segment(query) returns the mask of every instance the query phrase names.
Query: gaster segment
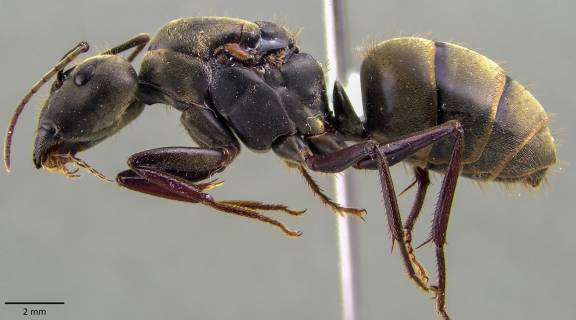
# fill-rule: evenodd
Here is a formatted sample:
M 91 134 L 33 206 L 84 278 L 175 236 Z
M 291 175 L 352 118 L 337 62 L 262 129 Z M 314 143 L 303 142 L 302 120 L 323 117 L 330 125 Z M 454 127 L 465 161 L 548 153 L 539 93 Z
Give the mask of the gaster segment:
M 518 82 L 508 78 L 505 90 L 500 101 L 495 121 L 493 125 L 492 132 L 481 156 L 477 161 L 464 167 L 463 174 L 472 178 L 487 179 L 497 179 L 507 166 L 511 164 L 512 168 L 508 175 L 508 179 L 515 178 L 519 180 L 534 169 L 542 169 L 534 167 L 535 163 L 529 162 L 530 167 L 523 167 L 519 164 L 512 163 L 516 155 L 533 139 L 536 134 L 546 128 L 548 121 L 548 115 L 537 100 Z
M 409 133 L 426 129 L 437 124 L 437 99 L 434 66 L 435 46 L 433 41 L 419 38 L 398 38 L 383 42 L 367 53 L 361 69 L 362 92 L 366 119 L 366 128 L 373 138 L 379 141 L 387 141 Z
M 553 138 L 548 128 L 548 115 L 537 100 L 519 83 L 507 77 L 503 69 L 490 59 L 474 51 L 451 43 L 435 42 L 426 39 L 409 37 L 385 41 L 368 51 L 362 66 L 361 77 L 365 116 L 365 127 L 371 138 L 385 142 L 453 120 L 459 120 L 464 128 L 464 150 L 462 175 L 475 179 L 525 183 L 536 187 L 543 178 L 548 168 L 556 162 L 556 151 Z M 410 159 L 426 164 L 431 169 L 445 172 L 454 144 L 449 138 L 434 144 L 432 148 L 424 149 Z
M 482 55 L 466 48 L 453 44 L 436 42 L 436 78 L 438 93 L 438 122 L 443 123 L 450 120 L 458 120 L 463 124 L 465 132 L 464 153 L 463 163 L 471 163 L 478 160 L 488 140 L 496 114 L 496 110 L 503 90 L 506 79 L 505 73 L 496 63 Z M 436 164 L 447 162 L 454 144 L 449 141 L 443 141 L 436 144 L 433 149 L 429 161 Z

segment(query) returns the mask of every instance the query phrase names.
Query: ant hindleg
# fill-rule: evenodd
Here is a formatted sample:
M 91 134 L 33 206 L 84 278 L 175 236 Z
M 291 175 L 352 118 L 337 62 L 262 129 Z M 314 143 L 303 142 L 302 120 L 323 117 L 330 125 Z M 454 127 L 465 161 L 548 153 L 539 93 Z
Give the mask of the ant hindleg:
M 425 198 L 428 187 L 430 183 L 428 169 L 424 169 L 419 167 L 414 168 L 415 181 L 418 185 L 414 201 L 411 210 L 404 226 L 404 243 L 410 256 L 412 262 L 423 282 L 427 283 L 429 279 L 427 272 L 423 265 L 416 258 L 412 244 L 412 232 L 415 224 L 420 214 Z
M 334 173 L 342 171 L 352 166 L 356 166 L 367 158 L 376 160 L 387 215 L 388 223 L 393 240 L 400 244 L 400 250 L 405 266 L 410 278 L 422 289 L 426 291 L 434 291 L 436 295 L 436 307 L 439 314 L 443 319 L 449 319 L 445 306 L 446 269 L 445 270 L 444 247 L 450 211 L 458 178 L 460 173 L 463 151 L 463 127 L 458 121 L 449 121 L 438 126 L 403 137 L 391 142 L 382 144 L 372 141 L 363 142 L 341 149 L 330 154 L 316 155 L 301 141 L 300 150 L 308 168 L 315 171 Z M 450 138 L 455 141 L 450 160 L 442 185 L 439 198 L 437 202 L 432 225 L 431 240 L 435 243 L 438 277 L 438 282 L 436 286 L 429 287 L 426 282 L 427 278 L 415 270 L 414 265 L 419 270 L 421 266 L 406 245 L 405 234 L 406 230 L 410 232 L 421 208 L 421 204 L 415 203 L 413 210 L 409 218 L 407 229 L 403 227 L 389 167 L 407 158 L 419 150 L 446 138 Z M 417 201 L 423 201 L 426 188 L 426 183 L 422 181 Z
M 423 168 L 416 166 L 414 169 L 414 174 L 415 178 L 413 182 L 401 192 L 397 195 L 400 196 L 417 184 L 417 189 L 411 210 L 405 223 L 403 229 L 404 243 L 409 257 L 414 267 L 420 282 L 423 284 L 427 284 L 429 280 L 429 277 L 425 267 L 420 263 L 415 255 L 415 251 L 412 244 L 412 232 L 416 222 L 421 212 L 430 181 L 429 178 L 429 172 L 427 168 Z M 355 165 L 355 168 L 361 169 L 378 170 L 378 165 L 376 159 L 366 158 Z M 432 240 L 429 238 L 415 249 L 417 249 Z

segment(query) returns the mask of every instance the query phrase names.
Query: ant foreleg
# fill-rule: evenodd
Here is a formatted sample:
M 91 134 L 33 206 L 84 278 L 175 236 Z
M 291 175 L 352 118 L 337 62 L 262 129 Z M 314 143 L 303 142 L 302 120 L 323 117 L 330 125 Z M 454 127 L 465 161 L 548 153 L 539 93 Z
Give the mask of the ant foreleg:
M 115 47 L 105 51 L 101 54 L 108 54 L 115 55 L 117 54 L 135 47 L 134 51 L 128 56 L 126 60 L 132 62 L 135 58 L 144 48 L 150 40 L 150 36 L 146 33 L 141 33 L 121 44 Z
M 306 209 L 302 210 L 296 210 L 288 208 L 286 205 L 280 204 L 271 204 L 263 203 L 258 201 L 240 200 L 229 200 L 220 202 L 223 203 L 241 207 L 259 210 L 282 211 L 286 213 L 295 216 L 303 215 L 306 211 Z
M 119 184 L 132 190 L 170 199 L 203 204 L 224 212 L 256 219 L 274 225 L 290 236 L 300 236 L 300 232 L 288 228 L 281 222 L 263 215 L 256 210 L 278 210 L 278 205 L 268 205 L 263 203 L 236 201 L 217 201 L 210 195 L 202 191 L 210 189 L 221 184 L 221 182 L 212 182 L 201 184 L 196 184 L 192 182 L 208 178 L 213 174 L 222 171 L 231 160 L 237 152 L 236 147 L 222 148 L 201 148 L 170 147 L 149 150 L 138 153 L 129 158 L 128 164 L 131 169 L 120 173 L 116 179 Z

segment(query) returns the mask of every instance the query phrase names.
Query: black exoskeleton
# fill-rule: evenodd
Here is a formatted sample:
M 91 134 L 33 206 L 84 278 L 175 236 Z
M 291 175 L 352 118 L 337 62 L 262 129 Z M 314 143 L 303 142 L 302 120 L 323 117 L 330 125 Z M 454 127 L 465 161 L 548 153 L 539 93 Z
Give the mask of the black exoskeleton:
M 313 57 L 299 50 L 291 33 L 276 24 L 218 17 L 198 17 L 175 20 L 163 26 L 152 39 L 143 34 L 66 70 L 66 65 L 89 47 L 83 42 L 70 52 L 34 86 L 19 105 L 9 127 L 5 148 L 5 163 L 9 170 L 11 139 L 18 116 L 32 95 L 53 76 L 57 76 L 40 116 L 33 157 L 34 165 L 74 176 L 65 166 L 71 162 L 98 173 L 75 155 L 116 133 L 139 115 L 146 105 L 167 104 L 180 111 L 182 124 L 199 147 L 167 147 L 139 152 L 128 159 L 129 169 L 118 174 L 116 182 L 129 189 L 165 198 L 203 204 L 222 211 L 260 220 L 275 225 L 292 237 L 301 234 L 262 214 L 265 210 L 279 210 L 294 215 L 302 214 L 283 205 L 240 200 L 218 201 L 205 192 L 222 184 L 217 181 L 201 182 L 224 170 L 240 152 L 240 142 L 252 150 L 263 152 L 271 150 L 303 175 L 313 192 L 336 213 L 363 217 L 364 209 L 342 207 L 324 195 L 307 170 L 334 173 L 350 168 L 378 170 L 391 235 L 398 244 L 408 275 L 421 289 L 435 294 L 438 314 L 446 320 L 444 247 L 451 205 L 458 177 L 462 175 L 476 179 L 523 183 L 535 187 L 540 184 L 548 168 L 556 162 L 556 148 L 548 127 L 548 115 L 532 95 L 491 60 L 471 50 L 452 44 L 417 38 L 399 38 L 383 42 L 367 51 L 361 73 L 365 119 L 359 120 L 342 87 L 336 82 L 333 93 L 333 113 L 329 107 L 323 69 Z M 438 274 L 436 285 L 428 285 L 428 273 L 415 257 L 411 240 L 412 230 L 421 210 L 429 182 L 428 169 L 439 171 L 445 175 L 436 207 L 430 239 L 435 245 Z M 406 222 L 402 222 L 388 167 L 405 160 L 415 166 L 416 199 Z M 138 75 L 130 64 L 149 42 Z M 117 54 L 133 48 L 133 52 L 125 59 Z

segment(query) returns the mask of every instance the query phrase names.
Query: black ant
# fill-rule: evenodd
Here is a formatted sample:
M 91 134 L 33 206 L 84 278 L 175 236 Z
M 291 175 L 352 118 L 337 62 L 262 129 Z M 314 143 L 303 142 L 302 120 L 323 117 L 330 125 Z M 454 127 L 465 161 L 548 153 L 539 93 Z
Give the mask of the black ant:
M 81 53 L 88 50 L 88 44 L 83 42 L 73 49 L 33 87 L 19 105 L 10 124 L 5 145 L 5 164 L 9 170 L 11 139 L 18 115 L 34 93 L 52 77 L 57 75 L 39 119 L 33 157 L 35 165 L 74 176 L 65 166 L 71 162 L 99 174 L 75 155 L 113 135 L 137 117 L 147 105 L 159 103 L 167 104 L 182 112 L 181 122 L 199 147 L 164 147 L 134 154 L 128 160 L 129 169 L 117 174 L 116 183 L 129 189 L 165 198 L 203 204 L 225 212 L 252 218 L 274 225 L 290 236 L 299 236 L 301 232 L 290 229 L 279 221 L 262 214 L 264 210 L 280 210 L 295 215 L 303 213 L 282 205 L 248 201 L 218 201 L 205 191 L 220 185 L 218 181 L 200 182 L 224 170 L 240 152 L 240 142 L 254 151 L 272 151 L 302 174 L 315 194 L 336 213 L 364 217 L 364 209 L 342 207 L 324 195 L 307 170 L 331 173 L 340 172 L 349 168 L 378 170 L 390 232 L 400 251 L 409 277 L 423 290 L 435 293 L 437 310 L 442 318 L 449 319 L 445 307 L 445 270 L 444 247 L 451 205 L 459 176 L 510 183 L 516 182 L 535 187 L 541 183 L 549 167 L 556 162 L 556 148 L 548 127 L 549 117 L 539 103 L 522 85 L 508 77 L 496 63 L 482 55 L 458 45 L 411 37 L 392 39 L 376 45 L 367 52 L 362 67 L 361 76 L 365 121 L 358 119 L 340 83 L 334 83 L 333 112 L 329 108 L 323 69 L 313 57 L 300 51 L 289 31 L 273 23 L 216 17 L 197 17 L 175 20 L 163 26 L 151 40 L 145 33 L 66 70 L 66 66 Z M 430 239 L 435 245 L 439 283 L 429 286 L 427 272 L 415 257 L 411 241 L 412 230 L 421 210 L 429 182 L 429 169 L 445 174 L 435 211 Z M 402 222 L 388 166 L 405 160 L 415 167 L 416 200 L 406 222 Z M 144 56 L 139 75 L 130 64 L 148 43 L 149 47 Z M 133 48 L 127 59 L 117 54 Z

